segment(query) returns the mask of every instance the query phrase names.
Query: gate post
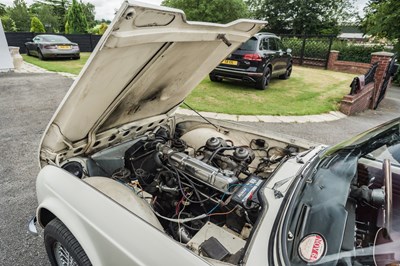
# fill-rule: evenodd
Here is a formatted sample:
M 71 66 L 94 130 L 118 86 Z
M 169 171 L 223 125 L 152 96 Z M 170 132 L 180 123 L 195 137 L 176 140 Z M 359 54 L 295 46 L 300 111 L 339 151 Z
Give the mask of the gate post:
M 371 64 L 375 63 L 377 61 L 378 65 L 375 76 L 375 84 L 373 96 L 371 103 L 371 109 L 374 109 L 378 100 L 384 81 L 386 75 L 389 75 L 388 71 L 388 67 L 391 60 L 394 54 L 393 53 L 385 52 L 376 52 L 371 54 Z M 390 81 L 388 85 L 389 87 L 390 85 Z
M 329 43 L 329 47 L 327 53 L 325 67 L 325 69 L 328 69 L 329 62 L 331 51 L 333 41 L 333 37 L 331 36 L 330 35 Z
M 302 65 L 303 65 L 304 55 L 305 46 L 306 42 L 306 37 L 307 36 L 303 35 L 303 39 L 301 51 L 300 55 L 300 59 L 299 64 Z

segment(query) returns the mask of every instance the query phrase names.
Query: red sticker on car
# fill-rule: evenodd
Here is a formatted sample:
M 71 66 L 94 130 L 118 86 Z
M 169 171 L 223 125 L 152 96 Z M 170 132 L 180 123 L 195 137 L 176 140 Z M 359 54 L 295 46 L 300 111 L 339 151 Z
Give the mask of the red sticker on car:
M 326 245 L 327 247 L 325 240 L 321 235 L 317 234 L 312 234 L 305 236 L 300 242 L 298 249 L 299 256 L 300 256 L 302 260 L 308 263 L 313 263 L 318 261 L 325 255 L 326 249 Z

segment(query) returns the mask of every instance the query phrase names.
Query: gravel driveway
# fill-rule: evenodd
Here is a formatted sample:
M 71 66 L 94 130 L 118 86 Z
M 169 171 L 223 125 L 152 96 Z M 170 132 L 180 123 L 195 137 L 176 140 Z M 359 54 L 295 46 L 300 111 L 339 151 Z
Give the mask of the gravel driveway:
M 38 172 L 37 149 L 42 133 L 55 110 L 69 87 L 73 83 L 71 79 L 55 74 L 0 74 L 0 150 L 1 154 L 0 167 L 0 265 L 49 265 L 42 242 L 42 238 L 30 236 L 27 232 L 26 223 L 33 214 L 37 204 L 35 193 L 35 178 Z M 377 111 L 368 111 L 358 116 L 347 118 L 332 122 L 299 124 L 249 123 L 270 130 L 284 133 L 327 144 L 332 144 L 393 118 L 398 116 L 400 109 L 400 89 L 390 89 L 388 96 Z

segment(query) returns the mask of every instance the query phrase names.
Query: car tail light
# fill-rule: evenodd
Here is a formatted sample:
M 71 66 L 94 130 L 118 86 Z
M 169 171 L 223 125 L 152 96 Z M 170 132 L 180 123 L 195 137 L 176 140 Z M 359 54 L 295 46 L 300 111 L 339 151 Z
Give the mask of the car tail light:
M 262 60 L 260 55 L 256 53 L 252 54 L 245 54 L 243 55 L 243 59 L 253 61 L 260 61 Z
M 47 49 L 57 49 L 57 46 L 53 45 L 45 45 L 44 48 Z

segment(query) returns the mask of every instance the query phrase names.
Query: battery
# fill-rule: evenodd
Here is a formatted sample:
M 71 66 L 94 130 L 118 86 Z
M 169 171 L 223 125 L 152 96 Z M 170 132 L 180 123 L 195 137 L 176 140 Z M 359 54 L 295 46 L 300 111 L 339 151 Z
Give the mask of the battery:
M 254 207 L 254 203 L 258 204 L 259 205 L 260 203 L 258 197 L 258 192 L 264 182 L 264 180 L 257 176 L 253 175 L 246 180 L 246 182 L 232 195 L 232 200 L 247 209 L 252 208 Z

